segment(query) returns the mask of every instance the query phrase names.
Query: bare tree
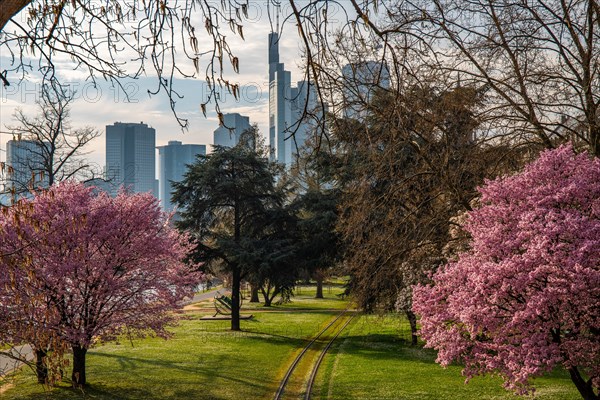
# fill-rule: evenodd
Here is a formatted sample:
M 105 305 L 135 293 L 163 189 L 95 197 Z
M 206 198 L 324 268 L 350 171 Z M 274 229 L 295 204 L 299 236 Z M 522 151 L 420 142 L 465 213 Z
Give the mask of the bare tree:
M 467 3 L 438 0 L 430 2 L 399 1 L 391 19 L 393 26 L 409 25 L 424 40 L 436 49 L 437 67 L 452 71 L 457 79 L 485 86 L 489 92 L 485 113 L 499 126 L 502 120 L 512 130 L 511 134 L 521 134 L 524 139 L 534 139 L 548 147 L 554 147 L 556 142 L 571 140 L 577 145 L 587 147 L 595 156 L 600 156 L 600 125 L 598 119 L 598 109 L 600 102 L 598 71 L 600 43 L 598 33 L 600 21 L 599 6 L 596 0 L 581 0 L 570 2 L 554 0 L 538 0 L 531 2 L 499 2 L 477 1 Z
M 10 148 L 7 161 L 7 190 L 14 195 L 24 194 L 34 189 L 51 186 L 56 182 L 69 179 L 88 180 L 99 174 L 95 167 L 85 157 L 85 146 L 100 135 L 99 131 L 91 127 L 72 129 L 70 122 L 70 106 L 76 94 L 55 86 L 54 88 L 45 87 L 37 104 L 38 114 L 32 117 L 19 108 L 14 115 L 18 123 L 13 126 L 7 126 L 8 133 L 12 134 L 13 140 L 9 142 Z
M 38 72 L 45 81 L 59 81 L 56 62 L 71 62 L 69 66 L 87 71 L 91 80 L 104 79 L 122 87 L 122 79 L 136 78 L 151 71 L 158 76 L 157 87 L 150 94 L 164 91 L 170 99 L 170 107 L 175 113 L 175 104 L 181 97 L 173 83 L 176 77 L 204 77 L 210 89 L 207 102 L 200 106 L 205 114 L 207 103 L 216 100 L 214 95 L 217 88 L 224 87 L 237 97 L 240 86 L 224 76 L 226 64 L 235 72 L 239 71 L 239 61 L 226 42 L 226 35 L 233 34 L 243 37 L 243 20 L 248 17 L 248 0 L 227 0 L 215 2 L 208 0 L 109 0 L 103 3 L 90 0 L 0 0 L 0 52 L 10 60 L 8 67 L 0 73 L 0 77 L 5 86 L 25 77 L 32 72 Z M 200 41 L 198 31 L 206 30 L 208 40 Z M 182 127 L 187 127 L 187 119 L 176 117 Z M 204 72 L 200 74 L 201 66 L 205 66 Z M 221 117 L 217 102 L 217 113 Z
M 298 31 L 304 44 L 308 78 L 318 87 L 319 94 L 334 113 L 345 108 L 340 84 L 348 81 L 341 72 L 345 65 L 372 60 L 383 63 L 389 67 L 391 88 L 400 89 L 406 77 L 421 79 L 426 75 L 443 76 L 450 86 L 467 85 L 485 90 L 486 99 L 477 110 L 478 118 L 487 128 L 485 132 L 491 140 L 510 144 L 550 148 L 569 140 L 576 146 L 600 157 L 600 122 L 598 118 L 600 103 L 599 56 L 600 7 L 597 0 L 579 0 L 568 2 L 557 0 L 536 0 L 532 2 L 423 0 L 363 0 L 308 2 L 289 0 L 291 14 L 287 17 L 298 25 Z
M 361 58 L 384 61 L 390 69 L 392 85 L 401 85 L 401 77 L 426 69 L 463 83 L 487 89 L 487 102 L 481 106 L 482 121 L 489 122 L 489 132 L 497 139 L 505 136 L 513 142 L 534 142 L 550 148 L 568 139 L 600 155 L 600 124 L 597 120 L 600 103 L 598 92 L 598 30 L 600 26 L 600 9 L 597 0 L 539 0 L 518 3 L 477 1 L 421 0 L 398 0 L 387 2 L 379 0 L 320 1 L 268 0 L 265 5 L 271 18 L 283 9 L 281 32 L 284 25 L 295 25 L 305 52 L 306 80 L 315 86 L 322 103 L 328 103 L 333 111 L 340 93 L 326 83 L 340 79 L 340 70 L 349 62 L 347 49 L 366 49 Z M 91 79 L 104 78 L 119 84 L 122 78 L 137 77 L 151 70 L 160 77 L 155 92 L 164 91 L 170 97 L 172 110 L 179 98 L 173 78 L 194 76 L 205 78 L 211 90 L 208 101 L 200 106 L 205 113 L 208 102 L 216 101 L 214 89 L 224 87 L 237 97 L 241 88 L 229 78 L 228 71 L 238 71 L 240 62 L 225 38 L 231 32 L 242 37 L 250 3 L 246 0 L 226 0 L 219 2 L 204 0 L 110 0 L 102 4 L 87 0 L 0 0 L 0 47 L 13 61 L 0 75 L 5 85 L 37 67 L 45 79 L 56 79 L 54 61 L 63 57 L 89 72 Z M 207 32 L 207 40 L 201 40 L 199 25 Z M 181 126 L 187 126 L 187 120 L 178 117 Z M 37 56 L 35 64 L 29 59 Z
M 346 164 L 351 164 L 351 171 L 343 183 L 341 213 L 337 226 L 345 243 L 344 262 L 351 277 L 351 289 L 360 307 L 367 311 L 394 310 L 406 313 L 412 329 L 412 342 L 416 344 L 416 316 L 411 312 L 412 286 L 427 280 L 428 274 L 444 262 L 454 217 L 469 209 L 473 200 L 477 197 L 476 187 L 486 178 L 500 171 L 499 165 L 506 169 L 501 157 L 507 150 L 492 147 L 475 140 L 479 124 L 474 112 L 482 98 L 476 89 L 465 87 L 443 90 L 438 87 L 425 88 L 417 86 L 400 93 L 385 92 L 375 95 L 363 123 L 353 119 L 340 120 L 331 133 L 345 149 Z
M 308 17 L 300 12 L 295 14 L 305 25 L 304 34 L 311 49 L 307 53 L 311 68 L 321 70 L 315 76 L 323 79 L 323 67 L 339 56 L 340 47 L 356 49 L 366 44 L 369 56 L 387 62 L 398 86 L 405 75 L 417 76 L 416 71 L 429 70 L 432 75 L 443 75 L 454 85 L 459 83 L 486 89 L 486 100 L 478 111 L 481 121 L 489 126 L 488 133 L 497 140 L 504 137 L 513 143 L 536 143 L 548 148 L 570 139 L 577 147 L 589 149 L 596 156 L 600 155 L 600 124 L 598 114 L 600 104 L 599 51 L 600 8 L 597 0 L 580 0 L 569 2 L 554 0 L 538 0 L 531 2 L 509 2 L 428 0 L 400 0 L 389 2 L 374 0 L 351 0 L 349 9 L 353 9 L 354 15 L 340 30 L 343 36 L 327 35 L 327 27 L 322 25 L 309 26 Z

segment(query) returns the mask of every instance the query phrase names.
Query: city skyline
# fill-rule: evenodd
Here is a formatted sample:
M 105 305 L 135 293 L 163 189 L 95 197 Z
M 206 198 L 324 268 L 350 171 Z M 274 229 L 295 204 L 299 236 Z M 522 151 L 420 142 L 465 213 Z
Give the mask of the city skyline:
M 240 99 L 235 99 L 225 91 L 221 92 L 219 98 L 222 103 L 221 111 L 225 111 L 223 105 L 229 104 L 233 100 L 239 105 L 244 102 L 253 103 L 256 108 L 267 108 L 267 113 L 261 113 L 261 118 L 267 116 L 268 131 L 264 126 L 265 121 L 255 120 L 239 111 L 223 112 L 225 126 L 245 129 L 254 124 L 258 125 L 260 134 L 264 137 L 271 150 L 271 160 L 279 162 L 289 167 L 293 162 L 298 149 L 307 139 L 312 121 L 301 121 L 304 111 L 312 115 L 317 106 L 317 97 L 312 86 L 302 79 L 292 83 L 293 72 L 286 69 L 285 63 L 281 62 L 286 51 L 280 52 L 280 48 L 284 44 L 278 32 L 272 32 L 264 36 L 262 42 L 266 44 L 267 63 L 263 62 L 264 70 L 268 75 L 267 92 L 266 106 L 261 86 L 255 82 L 247 85 L 240 90 Z M 154 128 L 154 121 L 161 118 L 144 118 L 153 132 L 154 156 L 146 169 L 153 168 L 155 180 L 165 176 L 159 165 L 160 149 L 164 149 L 173 143 L 186 142 L 186 146 L 204 146 L 204 154 L 210 153 L 214 144 L 233 145 L 237 138 L 239 132 L 233 137 L 226 138 L 224 134 L 225 127 L 219 124 L 220 120 L 209 111 L 203 125 L 217 127 L 197 135 L 180 133 L 176 135 L 171 131 L 164 132 L 162 128 Z M 111 87 L 99 87 L 90 93 L 89 86 L 76 86 L 81 92 L 81 99 L 88 105 L 102 100 L 101 95 L 111 99 L 118 105 L 135 105 L 144 79 L 128 83 L 118 90 Z M 110 165 L 109 159 L 115 155 L 109 155 L 110 139 L 108 133 L 103 133 L 105 147 L 97 141 L 91 145 L 92 149 L 90 159 L 103 169 L 109 178 L 110 170 L 114 169 L 115 161 Z M 115 125 L 105 124 L 107 132 L 116 125 L 137 125 L 134 116 L 128 114 L 126 118 L 112 118 Z M 156 197 L 160 199 L 164 208 L 169 208 L 164 196 L 160 195 L 159 184 L 162 188 L 166 183 L 157 181 L 150 189 Z M 359 71 L 356 76 L 369 81 L 373 78 L 371 68 L 366 71 Z M 149 104 L 160 104 L 168 99 L 158 96 L 150 98 Z M 32 96 L 35 92 L 24 86 L 22 96 Z M 342 72 L 344 77 L 350 81 L 347 70 L 352 66 L 348 63 Z M 200 82 L 200 98 L 207 89 L 204 82 Z M 186 111 L 178 109 L 178 117 L 189 117 Z M 133 103 L 122 103 L 125 99 L 125 94 L 129 95 Z M 389 83 L 389 74 L 386 67 L 384 81 Z M 380 64 L 375 62 L 367 62 L 368 66 Z M 290 132 L 296 133 L 294 139 L 290 139 Z M 233 111 L 244 107 L 232 107 Z M 176 122 L 175 116 L 171 116 L 172 122 Z M 2 135 L 0 135 L 0 146 L 2 143 Z M 141 191 L 136 187 L 133 191 Z M 303 76 L 297 70 L 298 76 Z M 0 101 L 5 102 L 4 96 Z M 123 114 L 119 111 L 116 116 Z M 123 172 L 123 179 L 127 173 Z M 127 184 L 126 179 L 121 180 Z
M 208 91 L 205 81 L 201 78 L 195 79 L 174 78 L 176 86 L 184 96 L 177 104 L 178 115 L 191 121 L 188 131 L 182 131 L 170 110 L 168 98 L 163 93 L 150 97 L 146 94 L 148 90 L 155 90 L 157 82 L 155 77 L 145 77 L 125 82 L 121 90 L 100 81 L 96 89 L 83 73 L 66 68 L 60 70 L 64 80 L 71 83 L 78 94 L 72 108 L 73 127 L 90 125 L 103 132 L 105 126 L 116 121 L 145 121 L 156 129 L 157 135 L 156 142 L 158 146 L 165 145 L 171 140 L 178 140 L 188 143 L 211 144 L 213 132 L 218 126 L 218 118 L 213 105 L 207 105 L 207 118 L 202 115 L 200 105 L 206 98 Z M 250 117 L 251 122 L 258 125 L 260 133 L 266 138 L 268 133 L 268 67 L 267 59 L 268 45 L 266 38 L 272 28 L 264 12 L 257 16 L 245 32 L 245 41 L 233 36 L 231 44 L 240 60 L 240 74 L 230 74 L 240 86 L 240 98 L 236 99 L 224 89 L 220 94 L 221 113 L 239 113 Z M 33 111 L 33 104 L 39 90 L 35 82 L 24 81 L 22 84 L 0 89 L 0 160 L 5 161 L 6 142 L 11 138 L 4 126 L 14 124 L 12 114 L 19 106 L 26 112 Z M 281 57 L 288 69 L 298 77 L 301 73 L 300 43 L 290 27 L 282 27 L 282 35 L 279 41 Z M 104 162 L 104 139 L 101 137 L 90 144 L 90 161 L 101 166 Z M 126 94 L 130 96 L 132 103 L 125 102 Z

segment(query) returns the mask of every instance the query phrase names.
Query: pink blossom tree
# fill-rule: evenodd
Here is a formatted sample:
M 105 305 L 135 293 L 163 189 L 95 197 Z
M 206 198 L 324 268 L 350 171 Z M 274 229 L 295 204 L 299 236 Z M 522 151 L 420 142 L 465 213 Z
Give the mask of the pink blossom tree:
M 468 378 L 485 373 L 497 373 L 504 378 L 507 387 L 522 393 L 532 390 L 529 378 L 540 375 L 560 365 L 565 368 L 584 399 L 597 399 L 600 386 L 600 159 L 589 159 L 587 154 L 575 155 L 569 144 L 554 150 L 546 151 L 520 174 L 487 182 L 481 190 L 481 207 L 469 214 L 465 227 L 472 237 L 471 248 L 460 254 L 457 261 L 450 263 L 433 275 L 433 285 L 415 287 L 413 309 L 421 318 L 421 334 L 427 346 L 438 350 L 438 362 L 445 366 L 454 361 L 465 363 L 464 373 Z
M 86 385 L 85 359 L 87 351 L 96 340 L 111 340 L 122 334 L 138 336 L 153 334 L 163 337 L 170 336 L 166 328 L 175 318 L 172 312 L 183 298 L 192 294 L 192 289 L 201 277 L 182 261 L 188 253 L 187 239 L 169 226 L 167 216 L 160 211 L 157 200 L 149 194 L 120 194 L 114 199 L 103 193 L 95 195 L 92 189 L 76 183 L 61 183 L 35 195 L 32 200 L 24 200 L 0 213 L 0 255 L 0 269 L 6 271 L 5 285 L 0 288 L 0 314 L 7 316 L 13 341 L 29 342 L 37 349 L 45 341 L 56 338 L 70 347 L 73 353 L 73 385 Z

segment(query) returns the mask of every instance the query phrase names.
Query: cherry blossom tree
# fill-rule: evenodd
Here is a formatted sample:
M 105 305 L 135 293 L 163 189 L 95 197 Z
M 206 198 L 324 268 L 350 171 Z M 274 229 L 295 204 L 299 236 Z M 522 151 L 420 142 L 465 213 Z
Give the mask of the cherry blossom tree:
M 201 277 L 182 261 L 188 253 L 187 239 L 170 226 L 168 219 L 160 210 L 157 200 L 149 194 L 120 194 L 114 199 L 104 193 L 94 194 L 95 190 L 79 183 L 65 182 L 38 193 L 30 200 L 23 200 L 0 213 L 0 255 L 0 269 L 6 271 L 7 283 L 0 288 L 0 315 L 6 316 L 10 329 L 1 331 L 0 335 L 12 335 L 4 341 L 29 343 L 36 349 L 57 340 L 69 346 L 73 353 L 72 382 L 79 387 L 86 384 L 85 355 L 96 340 L 112 340 L 120 335 L 141 336 L 152 334 L 167 338 L 170 334 L 165 328 L 175 321 L 174 311 L 185 296 L 189 296 Z
M 467 379 L 476 375 L 494 372 L 503 377 L 508 388 L 524 393 L 532 390 L 529 377 L 538 376 L 558 366 L 565 368 L 584 399 L 598 399 L 600 386 L 600 159 L 590 159 L 588 154 L 575 155 L 570 144 L 546 152 L 519 174 L 490 181 L 481 189 L 481 207 L 469 213 L 465 228 L 472 237 L 471 248 L 436 273 L 432 285 L 415 287 L 412 309 L 421 316 L 421 335 L 427 342 L 427 346 L 439 350 L 437 362 L 445 366 L 454 361 L 464 363 Z

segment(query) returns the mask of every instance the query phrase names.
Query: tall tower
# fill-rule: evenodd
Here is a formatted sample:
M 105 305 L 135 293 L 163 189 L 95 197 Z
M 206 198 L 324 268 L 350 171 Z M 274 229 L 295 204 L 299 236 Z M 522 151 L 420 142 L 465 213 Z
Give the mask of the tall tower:
M 106 177 L 113 188 L 110 193 L 115 196 L 119 187 L 123 186 L 127 189 L 134 192 L 149 192 L 156 196 L 158 196 L 155 177 L 155 129 L 143 123 L 127 123 L 115 122 L 114 125 L 106 125 Z
M 197 155 L 206 155 L 206 146 L 197 144 L 183 144 L 179 141 L 169 141 L 167 146 L 158 146 L 159 154 L 159 195 L 161 206 L 165 211 L 172 211 L 174 207 L 171 201 L 172 183 L 182 181 L 188 165 L 193 164 Z
M 269 141 L 270 157 L 272 161 L 277 161 L 283 164 L 290 164 L 290 159 L 289 146 L 291 142 L 285 140 L 291 133 L 288 128 L 291 126 L 291 76 L 290 72 L 284 69 L 284 64 L 279 62 L 278 33 L 272 32 L 268 35 L 269 45 Z M 288 151 L 285 150 L 287 145 Z

